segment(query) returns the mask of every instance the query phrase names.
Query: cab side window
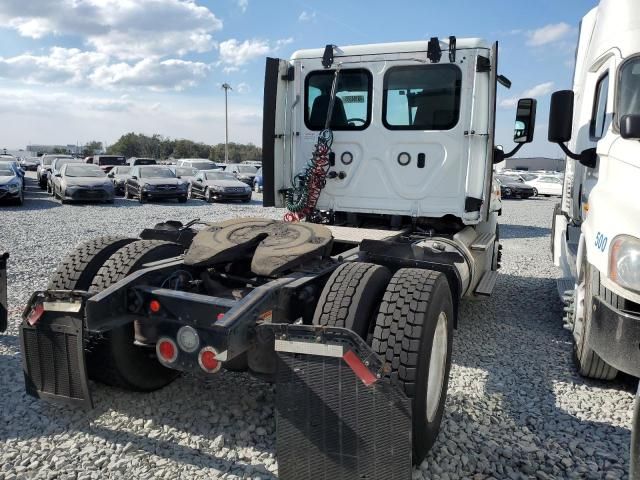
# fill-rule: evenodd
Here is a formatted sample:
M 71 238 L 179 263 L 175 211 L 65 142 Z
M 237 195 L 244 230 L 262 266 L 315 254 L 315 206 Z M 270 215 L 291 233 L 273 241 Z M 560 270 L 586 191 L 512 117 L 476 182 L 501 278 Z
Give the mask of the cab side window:
M 608 127 L 607 106 L 609 83 L 609 76 L 607 72 L 597 83 L 595 92 L 594 103 L 590 125 L 590 136 L 592 140 L 598 140 L 604 136 L 604 133 Z

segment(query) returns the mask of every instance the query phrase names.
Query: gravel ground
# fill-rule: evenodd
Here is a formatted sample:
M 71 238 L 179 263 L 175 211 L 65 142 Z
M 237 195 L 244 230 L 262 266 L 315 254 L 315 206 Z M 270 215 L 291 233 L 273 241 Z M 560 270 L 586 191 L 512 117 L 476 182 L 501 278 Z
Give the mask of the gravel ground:
M 10 330 L 0 338 L 0 480 L 19 478 L 60 479 L 181 478 L 277 478 L 273 409 L 273 389 L 249 376 L 225 372 L 210 380 L 186 375 L 163 390 L 149 394 L 130 393 L 93 384 L 95 409 L 87 412 L 39 402 L 24 394 L 17 334 L 20 310 L 34 289 L 43 288 L 60 258 L 85 239 L 106 234 L 137 234 L 141 228 L 166 219 L 220 220 L 242 215 L 280 218 L 282 211 L 261 208 L 258 195 L 252 204 L 206 204 L 196 201 L 139 205 L 136 201 L 117 200 L 115 206 L 60 206 L 31 184 L 24 207 L 0 207 L 0 247 L 8 248 L 12 255 L 9 274 Z M 561 478 L 616 479 L 626 477 L 634 382 L 627 377 L 612 383 L 590 382 L 577 376 L 571 361 L 570 334 L 562 329 L 562 306 L 557 298 L 554 280 L 558 273 L 549 260 L 549 222 L 554 202 L 543 198 L 523 201 L 505 201 L 501 229 L 504 248 L 503 265 L 493 298 L 487 301 L 464 303 L 456 336 L 446 412 L 438 442 L 420 467 L 413 471 L 414 479 Z

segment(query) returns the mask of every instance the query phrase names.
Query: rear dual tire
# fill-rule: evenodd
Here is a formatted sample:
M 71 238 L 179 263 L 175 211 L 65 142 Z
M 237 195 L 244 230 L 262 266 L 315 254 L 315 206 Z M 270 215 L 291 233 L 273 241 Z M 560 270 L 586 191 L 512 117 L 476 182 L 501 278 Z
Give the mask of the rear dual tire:
M 402 389 L 412 402 L 413 462 L 419 464 L 436 441 L 444 411 L 451 361 L 454 312 L 451 291 L 445 275 L 439 272 L 421 269 L 400 269 L 392 278 L 387 267 L 366 263 L 350 262 L 342 265 L 335 270 L 325 285 L 318 302 L 313 319 L 315 325 L 349 328 L 366 340 L 373 325 L 372 350 L 381 356 L 386 365 L 387 377 L 390 382 Z
M 175 379 L 178 373 L 161 365 L 158 361 L 154 349 L 135 345 L 134 323 L 130 323 L 107 332 L 93 347 L 88 354 L 90 375 L 95 379 L 109 385 L 133 391 L 152 391 L 163 387 Z M 96 275 L 89 290 L 91 294 L 99 293 L 134 272 L 142 268 L 145 264 L 173 257 L 185 252 L 182 246 L 169 242 L 154 240 L 138 240 L 127 245 L 117 251 L 105 262 Z
M 141 267 L 145 263 L 170 257 L 182 253 L 182 247 L 167 242 L 138 240 L 134 238 L 108 236 L 98 238 L 79 246 L 61 262 L 48 284 L 48 289 L 63 290 L 87 290 L 93 293 L 100 291 Z M 150 349 L 133 345 L 133 323 L 110 331 L 101 338 L 90 338 L 86 353 L 87 367 L 90 378 L 113 386 L 136 391 L 150 391 L 163 387 L 175 378 L 176 372 L 162 366 L 155 357 L 155 352 Z
M 376 321 L 372 349 L 384 358 L 386 364 L 390 366 L 386 377 L 395 385 L 403 389 L 412 402 L 413 452 L 414 465 L 420 463 L 436 441 L 444 411 L 451 363 L 454 312 L 453 301 L 449 284 L 444 274 L 428 270 L 410 268 L 399 270 L 392 278 L 385 292 Z

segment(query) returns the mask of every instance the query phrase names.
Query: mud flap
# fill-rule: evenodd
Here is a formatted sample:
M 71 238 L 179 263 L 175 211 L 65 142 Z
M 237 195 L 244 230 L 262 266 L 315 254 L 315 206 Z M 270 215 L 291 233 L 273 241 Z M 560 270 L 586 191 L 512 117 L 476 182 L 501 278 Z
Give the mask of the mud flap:
M 88 386 L 86 367 L 85 363 L 83 318 L 84 314 L 84 297 L 83 293 L 64 291 L 34 292 L 24 312 L 20 333 L 25 385 L 27 393 L 35 397 L 50 401 L 88 408 L 93 408 L 92 401 Z
M 358 335 L 347 329 L 297 325 L 274 324 L 267 327 L 274 330 L 278 365 L 276 400 L 277 448 L 279 478 L 284 480 L 325 479 L 409 480 L 412 472 L 411 403 L 404 393 L 383 380 L 383 365 L 379 358 Z

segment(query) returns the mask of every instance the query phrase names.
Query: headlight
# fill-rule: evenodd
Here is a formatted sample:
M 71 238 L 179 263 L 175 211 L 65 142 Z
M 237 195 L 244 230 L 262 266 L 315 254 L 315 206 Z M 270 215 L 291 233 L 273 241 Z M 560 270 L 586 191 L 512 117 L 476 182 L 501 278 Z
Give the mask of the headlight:
M 247 186 L 243 187 L 245 188 L 245 191 L 251 191 L 251 187 Z
M 7 185 L 9 189 L 10 190 L 16 190 L 20 188 L 20 184 L 21 183 L 13 181 L 15 182 L 11 182 Z
M 224 192 L 224 187 L 220 186 L 218 186 L 214 185 L 212 188 L 214 191 L 219 192 Z
M 154 186 L 149 184 L 145 184 L 147 183 L 143 184 L 142 189 L 145 190 L 150 190 L 154 189 Z
M 640 291 L 640 239 L 626 235 L 620 235 L 612 241 L 610 250 L 609 273 L 611 280 L 623 287 L 636 291 Z

